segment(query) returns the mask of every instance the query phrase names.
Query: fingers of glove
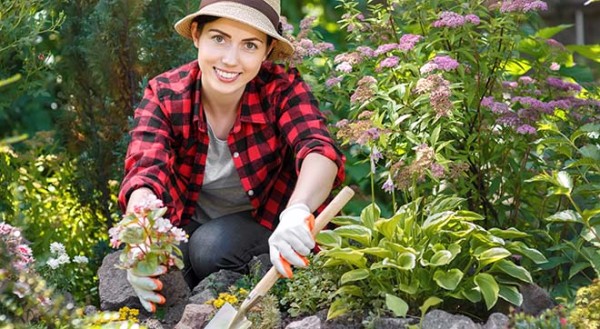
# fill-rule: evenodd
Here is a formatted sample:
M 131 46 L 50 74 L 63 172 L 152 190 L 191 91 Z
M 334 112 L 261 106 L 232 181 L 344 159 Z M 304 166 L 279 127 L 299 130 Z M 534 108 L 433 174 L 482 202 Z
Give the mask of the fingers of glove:
M 153 291 L 141 289 L 134 289 L 140 300 L 144 300 L 148 302 L 151 302 L 159 304 L 164 304 L 166 300 L 166 298 L 162 295 Z
M 285 261 L 280 255 L 279 251 L 275 247 L 271 246 L 270 251 L 270 259 L 273 266 L 274 266 L 281 276 L 288 278 L 292 278 L 292 273 L 291 268 L 287 262 L 286 261 L 286 265 L 284 265 L 283 261 Z
M 278 247 L 280 255 L 289 263 L 295 266 L 303 268 L 307 266 L 307 264 L 303 257 L 294 250 L 290 245 L 286 244 L 282 244 L 278 246 Z
M 307 224 L 297 228 L 293 233 L 298 239 L 301 243 L 304 248 L 299 245 L 292 244 L 292 247 L 297 251 L 303 255 L 307 255 L 315 246 L 315 242 Z
M 298 232 L 290 232 L 290 234 L 285 235 L 281 245 L 286 244 L 290 246 L 294 251 L 301 255 L 308 255 L 314 246 L 314 242 L 313 237 L 309 235 L 308 237 Z
M 159 280 L 154 278 L 143 276 L 138 276 L 132 273 L 132 271 L 127 271 L 127 278 L 130 283 L 134 289 L 146 290 L 150 291 L 154 290 L 158 291 L 162 290 L 163 286 L 162 282 Z

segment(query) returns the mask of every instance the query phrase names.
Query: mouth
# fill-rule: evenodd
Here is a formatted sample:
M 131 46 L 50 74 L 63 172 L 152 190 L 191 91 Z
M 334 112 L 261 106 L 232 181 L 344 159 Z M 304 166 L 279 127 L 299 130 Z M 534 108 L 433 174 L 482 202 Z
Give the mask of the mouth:
M 229 72 L 221 70 L 215 67 L 214 66 L 214 70 L 218 78 L 221 80 L 229 82 L 234 80 L 242 73 Z

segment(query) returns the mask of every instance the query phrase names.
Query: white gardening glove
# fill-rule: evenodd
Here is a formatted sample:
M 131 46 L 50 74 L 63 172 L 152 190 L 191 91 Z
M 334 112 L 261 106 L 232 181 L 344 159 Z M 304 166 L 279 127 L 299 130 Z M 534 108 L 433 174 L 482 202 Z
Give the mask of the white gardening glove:
M 156 312 L 156 304 L 163 304 L 166 302 L 166 298 L 162 295 L 156 292 L 162 290 L 163 284 L 157 277 L 167 272 L 167 266 L 159 265 L 151 275 L 141 275 L 134 269 L 127 269 L 127 279 L 137 295 L 142 305 L 147 311 L 152 313 Z
M 304 204 L 298 203 L 287 207 L 280 215 L 280 220 L 278 225 L 269 238 L 270 258 L 272 264 L 283 277 L 292 278 L 292 272 L 289 264 L 301 267 L 307 267 L 308 261 L 304 256 L 308 255 L 315 246 L 315 241 L 310 231 L 309 222 L 312 217 L 309 207 Z

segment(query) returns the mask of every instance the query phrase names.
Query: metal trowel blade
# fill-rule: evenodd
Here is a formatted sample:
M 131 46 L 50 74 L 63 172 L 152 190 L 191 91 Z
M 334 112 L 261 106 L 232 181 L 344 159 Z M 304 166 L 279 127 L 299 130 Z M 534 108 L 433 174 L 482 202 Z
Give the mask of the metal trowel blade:
M 237 310 L 229 303 L 225 303 L 219 310 L 211 320 L 203 329 L 249 329 L 252 323 L 245 318 L 241 321 L 235 327 L 231 327 L 231 323 L 237 314 Z

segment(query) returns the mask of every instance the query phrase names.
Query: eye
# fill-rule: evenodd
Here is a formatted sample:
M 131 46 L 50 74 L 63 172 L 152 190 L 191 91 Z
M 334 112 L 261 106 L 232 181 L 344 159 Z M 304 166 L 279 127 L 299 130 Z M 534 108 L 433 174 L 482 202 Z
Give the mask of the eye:
M 247 42 L 245 45 L 246 49 L 251 50 L 257 50 L 259 48 L 258 45 L 252 42 Z
M 217 43 L 223 43 L 224 41 L 224 37 L 220 35 L 213 35 L 211 39 Z

